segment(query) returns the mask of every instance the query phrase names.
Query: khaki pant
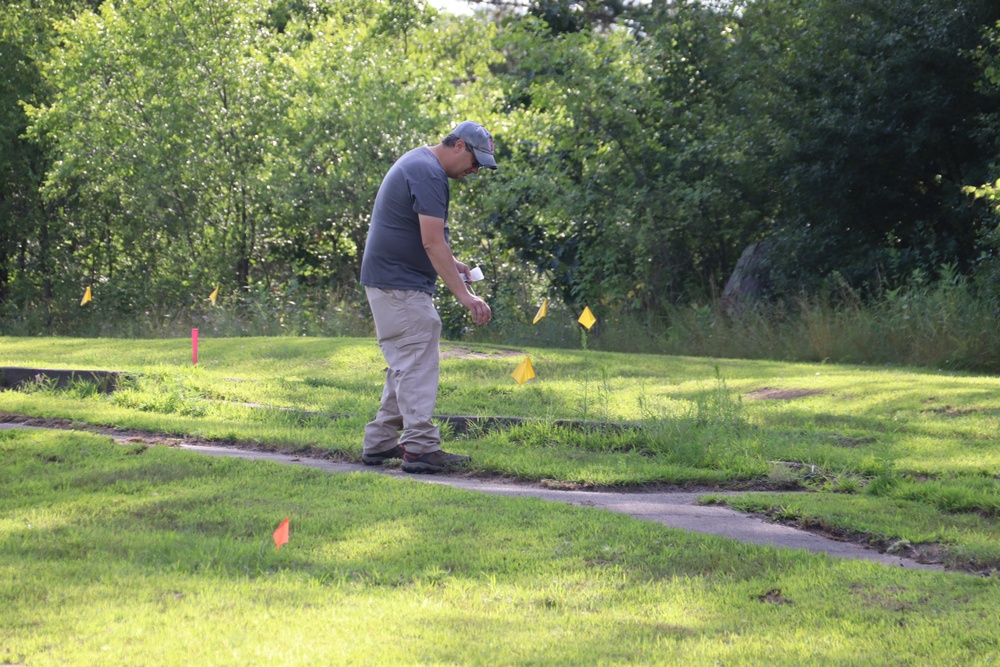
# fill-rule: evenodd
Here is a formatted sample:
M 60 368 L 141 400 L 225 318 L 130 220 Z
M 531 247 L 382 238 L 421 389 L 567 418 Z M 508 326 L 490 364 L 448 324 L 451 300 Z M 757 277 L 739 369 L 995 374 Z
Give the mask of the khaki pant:
M 365 426 L 364 452 L 372 454 L 388 450 L 400 444 L 411 454 L 423 454 L 441 449 L 439 428 L 431 422 L 438 390 L 440 361 L 439 346 L 441 322 L 429 293 L 409 290 L 386 290 L 366 286 L 366 293 L 374 318 L 379 346 L 388 365 L 380 407 L 374 419 Z

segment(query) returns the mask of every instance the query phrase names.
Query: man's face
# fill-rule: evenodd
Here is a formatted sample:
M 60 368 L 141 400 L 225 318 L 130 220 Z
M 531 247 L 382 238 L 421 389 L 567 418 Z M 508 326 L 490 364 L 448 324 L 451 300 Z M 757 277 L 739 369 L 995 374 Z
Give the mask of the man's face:
M 471 146 L 467 145 L 464 140 L 459 140 L 455 148 L 461 147 L 462 151 L 456 162 L 456 166 L 455 175 L 450 176 L 455 179 L 462 180 L 466 176 L 470 174 L 478 174 L 480 165 L 476 158 Z

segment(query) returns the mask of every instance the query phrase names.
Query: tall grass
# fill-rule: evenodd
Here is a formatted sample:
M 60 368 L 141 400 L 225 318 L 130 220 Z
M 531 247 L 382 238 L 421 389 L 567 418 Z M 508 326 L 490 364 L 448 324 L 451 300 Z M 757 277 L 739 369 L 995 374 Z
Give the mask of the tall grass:
M 491 300 L 495 317 L 487 328 L 463 326 L 463 309 L 446 293 L 437 297 L 446 325 L 446 339 L 506 345 L 607 351 L 790 361 L 900 365 L 993 373 L 1000 372 L 1000 341 L 995 324 L 1000 307 L 998 294 L 980 289 L 947 266 L 935 282 L 916 274 L 906 285 L 863 296 L 845 285 L 836 285 L 828 294 L 802 296 L 785 302 L 748 305 L 734 314 L 717 301 L 673 307 L 657 314 L 629 309 L 612 304 L 588 304 L 599 320 L 592 330 L 584 332 L 577 319 L 583 307 L 550 302 L 548 318 L 531 323 L 539 303 L 519 303 L 526 293 L 500 289 L 502 296 Z M 250 336 L 370 336 L 375 333 L 364 294 L 356 285 L 333 292 L 295 286 L 282 289 L 259 289 L 221 296 L 215 307 L 205 301 L 178 306 L 152 306 L 130 316 L 96 300 L 75 314 L 48 321 L 42 311 L 4 312 L 0 318 L 0 336 L 59 335 L 123 338 L 167 338 L 188 336 L 192 327 L 217 337 Z
M 130 302 L 107 298 L 98 291 L 91 303 L 56 312 L 31 304 L 18 309 L 12 303 L 0 304 L 0 335 L 23 336 L 48 335 L 69 335 L 81 337 L 128 338 L 171 338 L 188 336 L 193 328 L 218 337 L 259 336 L 369 336 L 375 333 L 363 291 L 357 285 L 332 291 L 312 289 L 299 285 L 269 288 L 261 287 L 219 295 L 214 305 L 209 301 L 208 294 L 197 300 L 187 299 L 182 303 L 152 303 L 139 308 Z
M 959 275 L 947 274 L 933 285 L 916 279 L 908 285 L 865 298 L 847 287 L 841 287 L 833 294 L 800 297 L 791 302 L 753 306 L 733 315 L 718 302 L 674 308 L 657 321 L 632 315 L 612 316 L 590 347 L 608 351 L 791 361 L 900 365 L 993 373 L 1000 372 L 1000 339 L 996 325 L 1000 304 L 995 297 L 981 292 Z
M 718 301 L 676 307 L 657 315 L 633 312 L 616 312 L 612 306 L 594 308 L 599 321 L 588 337 L 588 347 L 593 350 L 690 356 L 881 365 L 885 364 L 983 372 L 1000 372 L 1000 340 L 995 325 L 1000 306 L 996 298 L 981 293 L 961 277 L 949 276 L 932 285 L 917 279 L 906 286 L 865 297 L 842 285 L 832 294 L 802 296 L 787 302 L 754 305 L 731 313 Z M 550 316 L 533 326 L 529 321 L 505 321 L 500 325 L 473 335 L 478 342 L 572 348 L 581 347 L 577 314 L 564 307 L 550 306 Z

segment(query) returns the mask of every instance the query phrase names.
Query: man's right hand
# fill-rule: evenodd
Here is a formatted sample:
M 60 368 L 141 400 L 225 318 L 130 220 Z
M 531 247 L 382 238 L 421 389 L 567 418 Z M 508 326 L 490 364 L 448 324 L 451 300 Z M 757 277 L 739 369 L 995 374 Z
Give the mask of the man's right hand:
M 461 303 L 470 311 L 471 318 L 473 323 L 479 325 L 486 325 L 490 320 L 492 315 L 491 310 L 487 303 L 479 297 L 470 293 L 461 299 Z

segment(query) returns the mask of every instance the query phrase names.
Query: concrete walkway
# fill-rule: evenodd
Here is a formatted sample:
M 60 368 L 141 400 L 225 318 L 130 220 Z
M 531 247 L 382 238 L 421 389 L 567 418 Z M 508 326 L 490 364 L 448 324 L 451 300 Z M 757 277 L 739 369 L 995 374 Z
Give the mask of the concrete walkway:
M 704 493 L 674 492 L 624 492 L 561 490 L 547 489 L 535 484 L 487 481 L 443 475 L 410 475 L 398 469 L 339 463 L 291 455 L 233 449 L 226 447 L 180 444 L 179 448 L 208 455 L 237 457 L 252 460 L 264 460 L 316 468 L 334 472 L 374 472 L 396 477 L 497 495 L 535 497 L 550 501 L 607 510 L 693 532 L 716 535 L 750 543 L 811 551 L 836 557 L 868 560 L 892 566 L 913 569 L 944 570 L 940 565 L 923 564 L 852 543 L 830 539 L 809 532 L 770 522 L 720 506 L 695 504 Z M 716 495 L 739 495 L 731 492 L 712 492 Z
M 861 559 L 909 569 L 943 570 L 940 565 L 923 564 L 849 542 L 834 540 L 805 531 L 773 523 L 720 506 L 697 504 L 697 498 L 707 494 L 684 492 L 625 492 L 562 490 L 547 489 L 535 484 L 487 481 L 443 475 L 410 475 L 396 468 L 371 467 L 360 464 L 339 463 L 293 455 L 243 450 L 227 447 L 191 444 L 178 439 L 175 447 L 207 455 L 235 457 L 251 460 L 263 460 L 310 467 L 339 473 L 356 472 L 380 473 L 395 477 L 503 496 L 526 496 L 611 511 L 689 531 L 720 536 L 755 544 L 805 550 L 841 558 Z M 22 427 L 18 424 L 0 423 L 0 429 Z M 740 495 L 735 492 L 713 492 L 714 495 Z

